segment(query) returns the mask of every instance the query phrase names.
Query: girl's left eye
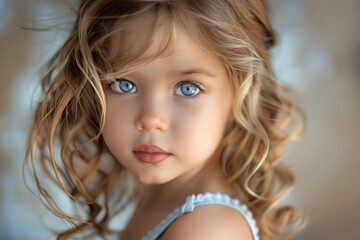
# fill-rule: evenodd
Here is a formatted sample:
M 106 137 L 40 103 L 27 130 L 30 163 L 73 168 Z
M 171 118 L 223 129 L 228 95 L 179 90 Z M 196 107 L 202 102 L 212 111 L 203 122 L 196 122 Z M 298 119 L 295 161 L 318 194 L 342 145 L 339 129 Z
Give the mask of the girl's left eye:
M 188 97 L 194 97 L 200 93 L 201 91 L 201 89 L 199 85 L 195 83 L 191 82 L 185 82 L 180 85 L 175 89 L 175 93 L 178 95 Z
M 135 84 L 132 82 L 126 79 L 120 79 L 115 81 L 111 83 L 110 82 L 110 87 L 114 92 L 126 94 L 131 93 L 135 93 L 137 92 L 137 88 Z

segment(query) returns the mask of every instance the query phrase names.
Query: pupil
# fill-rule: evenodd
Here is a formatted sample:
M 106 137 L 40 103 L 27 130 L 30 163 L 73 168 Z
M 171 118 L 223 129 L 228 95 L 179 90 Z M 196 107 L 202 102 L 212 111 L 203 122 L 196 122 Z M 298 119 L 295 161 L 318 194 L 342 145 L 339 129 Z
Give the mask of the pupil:
M 184 85 L 183 91 L 184 90 L 183 94 L 185 95 L 189 95 L 193 94 L 195 90 L 194 87 L 194 86 L 187 84 L 188 85 Z
M 123 92 L 124 91 L 130 91 L 132 88 L 132 84 L 129 82 L 126 81 L 122 82 L 121 86 L 122 85 Z

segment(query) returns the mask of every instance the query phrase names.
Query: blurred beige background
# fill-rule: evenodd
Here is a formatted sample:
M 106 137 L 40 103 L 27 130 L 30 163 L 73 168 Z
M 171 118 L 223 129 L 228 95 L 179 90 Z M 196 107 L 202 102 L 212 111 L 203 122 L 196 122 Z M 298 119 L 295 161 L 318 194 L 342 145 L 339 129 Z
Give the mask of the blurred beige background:
M 303 140 L 289 145 L 285 161 L 292 167 L 296 175 L 296 186 L 287 201 L 307 210 L 310 216 L 310 222 L 306 229 L 292 239 L 298 240 L 303 239 L 332 239 L 351 240 L 360 239 L 360 158 L 358 153 L 360 148 L 360 33 L 360 0 L 269 0 L 272 22 L 278 33 L 278 46 L 273 50 L 274 68 L 278 78 L 295 89 L 294 97 L 307 116 L 307 127 Z M 53 239 L 44 226 L 56 222 L 32 194 L 25 188 L 22 177 L 22 165 L 25 148 L 26 134 L 31 118 L 31 103 L 38 81 L 38 68 L 58 46 L 66 32 L 60 31 L 37 32 L 21 30 L 19 25 L 25 26 L 30 25 L 39 20 L 46 25 L 51 18 L 63 23 L 71 19 L 67 5 L 60 0 L 0 0 L 0 156 L 0 239 L 9 240 L 32 240 Z M 59 30 L 65 27 L 61 25 Z

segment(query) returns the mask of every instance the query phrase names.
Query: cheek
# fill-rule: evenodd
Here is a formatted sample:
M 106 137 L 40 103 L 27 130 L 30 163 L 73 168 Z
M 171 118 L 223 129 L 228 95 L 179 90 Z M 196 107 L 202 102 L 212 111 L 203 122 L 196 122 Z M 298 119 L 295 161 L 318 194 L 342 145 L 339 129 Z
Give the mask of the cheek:
M 229 114 L 230 105 L 225 102 L 223 102 L 218 99 L 207 98 L 195 107 L 190 108 L 186 108 L 186 111 L 178 111 L 177 114 L 175 127 L 176 135 L 182 142 L 184 149 L 201 149 L 206 150 L 207 153 L 216 149 L 222 138 Z
M 123 106 L 118 104 L 112 100 L 108 100 L 107 107 L 107 109 L 105 117 L 105 123 L 103 131 L 103 135 L 104 139 L 108 144 L 112 145 L 112 142 L 122 142 L 119 140 L 122 140 L 122 136 L 126 136 L 128 134 L 126 134 L 129 129 L 129 124 L 131 124 L 131 119 L 132 115 L 129 111 L 130 109 L 124 105 Z

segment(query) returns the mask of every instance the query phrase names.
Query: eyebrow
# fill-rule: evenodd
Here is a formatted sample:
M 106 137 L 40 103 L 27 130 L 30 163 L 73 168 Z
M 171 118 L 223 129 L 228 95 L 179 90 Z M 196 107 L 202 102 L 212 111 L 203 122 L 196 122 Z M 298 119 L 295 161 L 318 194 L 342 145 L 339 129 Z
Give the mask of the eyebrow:
M 202 74 L 206 75 L 210 77 L 218 77 L 215 74 L 205 69 L 201 68 L 191 68 L 193 69 L 188 69 L 181 71 L 179 71 L 180 74 L 185 75 L 198 74 Z

